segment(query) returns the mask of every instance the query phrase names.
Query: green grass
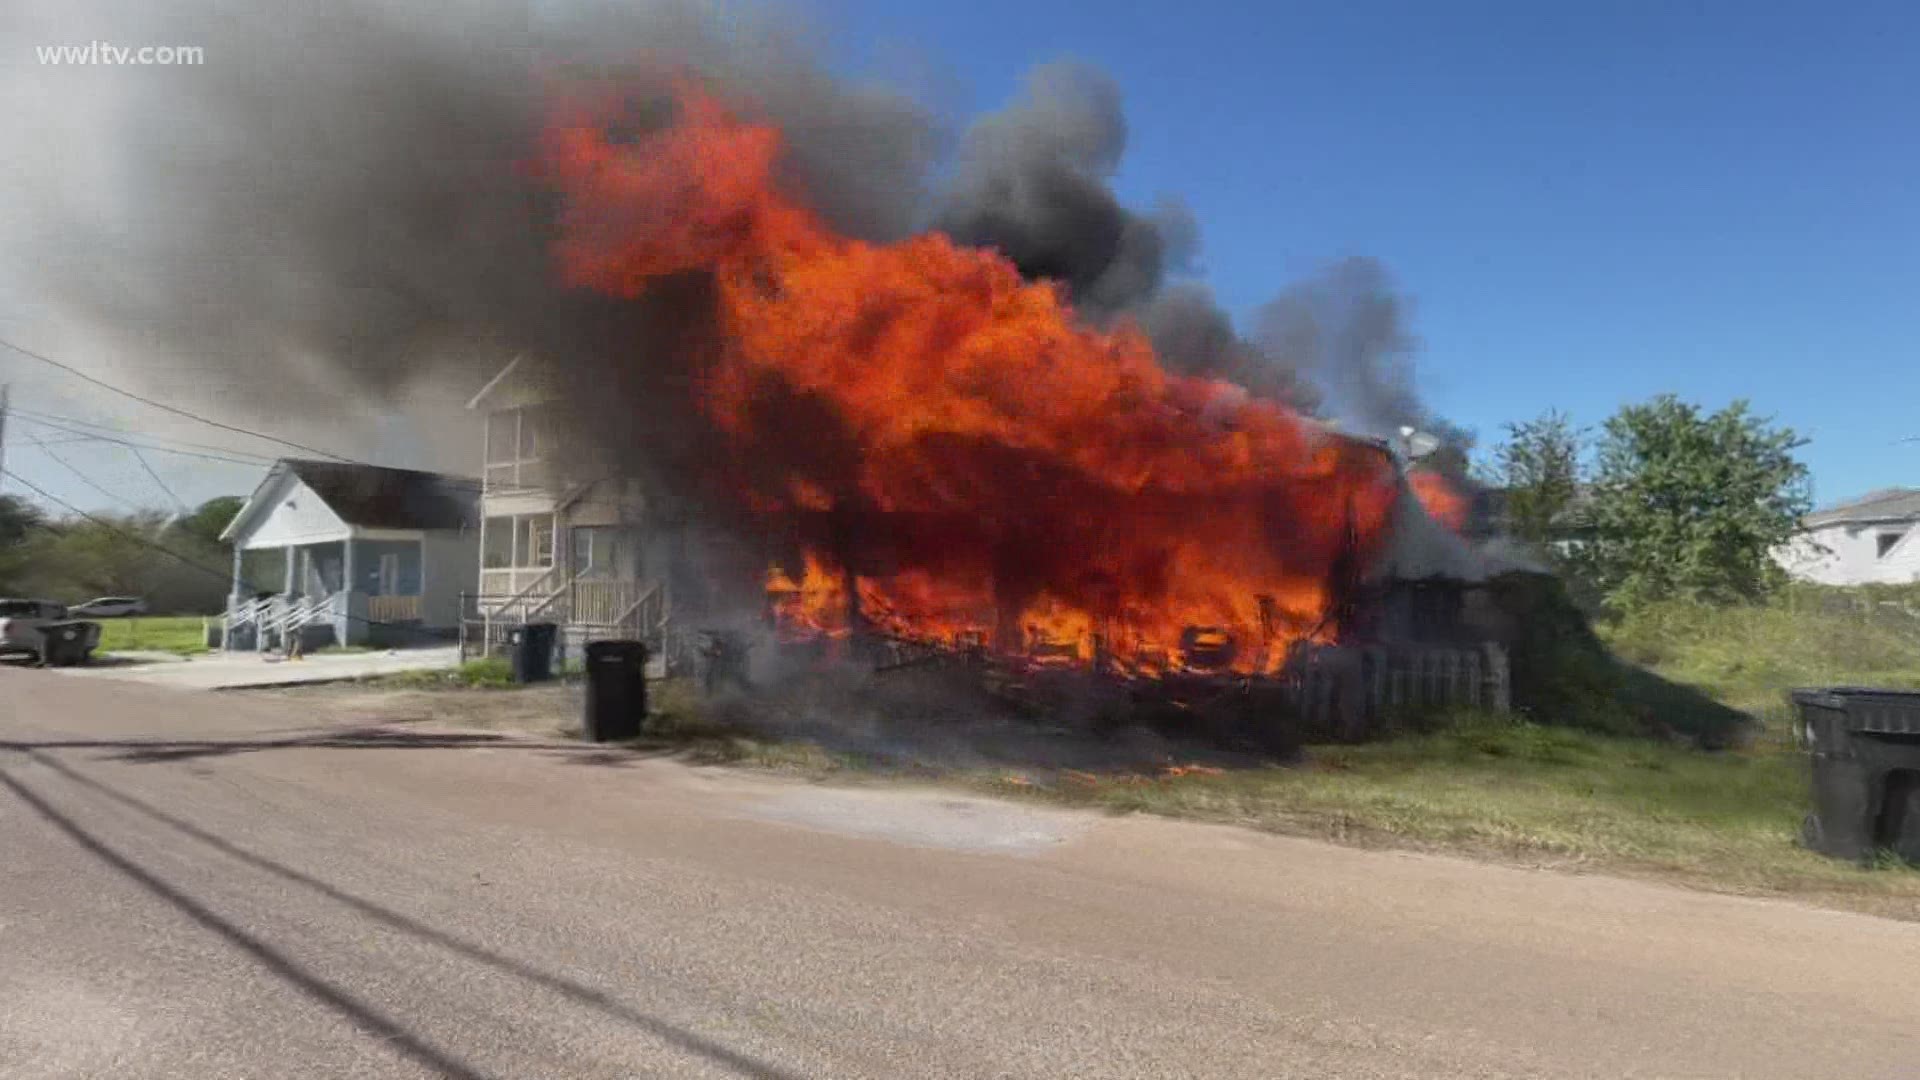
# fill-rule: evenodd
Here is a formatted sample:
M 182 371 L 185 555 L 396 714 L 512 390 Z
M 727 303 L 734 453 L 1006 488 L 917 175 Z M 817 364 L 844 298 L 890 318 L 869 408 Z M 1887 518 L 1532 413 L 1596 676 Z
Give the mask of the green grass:
M 1794 687 L 1849 684 L 1920 689 L 1920 619 L 1883 607 L 1877 614 L 1836 601 L 1859 601 L 1867 593 L 1798 586 L 1770 603 L 1722 607 L 1680 602 L 1657 605 L 1602 628 L 1602 637 L 1624 659 L 1758 718 L 1771 741 L 1780 741 L 1790 729 L 1792 711 L 1787 695 Z
M 372 677 L 363 681 L 370 684 L 396 689 L 512 689 L 520 685 L 512 682 L 510 665 L 504 658 L 487 657 L 469 661 L 451 670 L 423 670 L 402 672 Z
M 97 619 L 102 629 L 99 650 L 103 652 L 124 651 L 155 651 L 186 655 L 206 652 L 203 618 L 199 616 L 173 616 Z
M 1485 715 L 1430 718 L 1425 731 L 1368 745 L 1311 747 L 1303 764 L 1149 774 L 916 769 L 915 774 L 1007 794 L 1124 812 L 1143 812 L 1224 822 L 1345 842 L 1457 851 L 1533 863 L 1643 873 L 1733 891 L 1792 894 L 1920 919 L 1920 872 L 1884 861 L 1866 869 L 1818 856 L 1798 846 L 1799 829 L 1809 805 L 1806 758 L 1788 742 L 1786 694 L 1796 686 L 1841 682 L 1920 687 L 1920 638 L 1902 623 L 1832 612 L 1801 597 L 1748 608 L 1665 605 L 1604 629 L 1603 636 L 1622 657 L 1649 669 L 1635 678 L 1667 691 L 1632 690 L 1655 714 L 1650 730 L 1685 730 L 1680 711 L 1725 704 L 1764 718 L 1763 736 L 1733 750 L 1703 751 L 1679 738 L 1642 737 Z M 884 773 L 893 768 L 800 741 L 774 741 L 707 712 L 690 686 L 668 684 L 647 727 L 649 741 L 678 744 L 697 758 L 827 776 Z
M 1797 754 L 1778 746 L 1740 753 L 1707 753 L 1660 742 L 1508 722 L 1470 717 L 1451 730 L 1370 745 L 1316 748 L 1305 765 L 1152 777 L 1073 776 L 1043 785 L 1017 775 L 980 778 L 991 787 L 1109 809 L 1193 817 L 1352 842 L 1449 849 L 1552 864 L 1647 871 L 1740 891 L 1829 893 L 1903 905 L 1920 917 L 1920 871 L 1862 869 L 1817 856 L 1796 844 L 1806 805 L 1805 761 Z

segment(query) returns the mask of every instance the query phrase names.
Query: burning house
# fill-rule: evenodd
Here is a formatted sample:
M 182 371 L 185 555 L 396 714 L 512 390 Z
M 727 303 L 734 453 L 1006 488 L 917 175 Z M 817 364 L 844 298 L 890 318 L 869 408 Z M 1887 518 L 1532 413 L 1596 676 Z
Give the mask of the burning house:
M 1133 324 L 1086 325 L 1056 283 L 1027 280 L 1005 256 L 931 232 L 886 245 L 842 236 L 778 182 L 783 133 L 695 82 L 670 89 L 670 121 L 615 139 L 620 109 L 593 100 L 565 102 L 549 123 L 537 172 L 560 199 L 554 254 L 564 283 L 610 304 L 675 305 L 681 378 L 658 382 L 658 395 L 683 394 L 669 440 L 636 424 L 629 440 L 675 462 L 667 481 L 594 453 L 581 431 L 609 434 L 564 364 L 515 361 L 473 399 L 488 412 L 479 621 L 491 646 L 504 626 L 527 620 L 559 621 L 574 637 L 641 636 L 665 656 L 691 656 L 680 636 L 756 609 L 783 643 L 869 659 L 871 643 L 1143 680 L 1182 675 L 1314 681 L 1344 724 L 1405 697 L 1498 703 L 1499 664 L 1473 641 L 1468 596 L 1488 575 L 1482 559 L 1438 517 L 1458 517 L 1462 500 L 1437 472 L 1410 466 L 1410 449 L 1348 435 L 1224 380 L 1169 371 Z M 1395 689 L 1397 657 L 1416 654 L 1415 689 Z
M 1117 86 L 1096 71 L 1043 65 L 1017 100 L 967 126 L 949 160 L 930 114 L 905 96 L 845 82 L 807 58 L 786 28 L 706 5 L 554 5 L 530 21 L 523 3 L 475 3 L 455 41 L 440 15 L 356 2 L 351 20 L 299 10 L 256 64 L 120 102 L 131 132 L 181 128 L 220 134 L 201 143 L 120 139 L 150 233 L 138 246 L 113 233 L 110 269 L 59 282 L 65 307 L 144 329 L 223 393 L 223 413 L 310 438 L 334 438 L 456 382 L 486 431 L 423 424 L 377 454 L 483 473 L 483 527 L 467 621 L 482 648 L 524 620 L 561 623 L 571 639 L 638 636 L 673 661 L 698 629 L 771 620 L 780 636 L 828 651 L 864 640 L 1154 681 L 1183 673 L 1275 681 L 1301 665 L 1334 672 L 1357 647 L 1472 652 L 1476 567 L 1444 524 L 1453 492 L 1400 450 L 1315 421 L 1316 386 L 1364 433 L 1429 422 L 1392 361 L 1407 337 L 1364 259 L 1306 284 L 1296 316 L 1328 296 L 1358 296 L 1350 321 L 1284 318 L 1245 337 L 1198 282 L 1175 280 L 1194 249 L 1195 222 L 1176 205 L 1128 208 L 1111 189 L 1127 139 Z M 52 251 L 125 215 L 73 212 L 64 190 L 43 215 Z

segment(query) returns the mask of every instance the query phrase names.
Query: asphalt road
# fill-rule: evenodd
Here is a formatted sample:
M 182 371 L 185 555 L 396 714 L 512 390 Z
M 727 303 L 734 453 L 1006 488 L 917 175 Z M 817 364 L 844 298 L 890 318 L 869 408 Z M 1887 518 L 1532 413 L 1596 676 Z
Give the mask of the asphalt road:
M 1189 1077 L 1913 1077 L 1920 1074 L 1920 926 L 1635 882 L 1508 869 L 1433 857 L 1359 851 L 1215 827 L 1058 813 L 929 792 L 829 788 L 470 732 L 324 727 L 298 703 L 0 670 L 0 1076 L 9 1077 Z

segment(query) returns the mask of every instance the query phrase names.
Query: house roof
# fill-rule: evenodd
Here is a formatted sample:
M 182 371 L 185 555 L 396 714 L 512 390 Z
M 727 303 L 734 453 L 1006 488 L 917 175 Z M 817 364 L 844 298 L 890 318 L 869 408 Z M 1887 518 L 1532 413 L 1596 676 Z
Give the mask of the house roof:
M 478 524 L 480 482 L 475 478 L 358 464 L 283 458 L 272 466 L 268 474 L 222 535 L 223 540 L 249 530 L 270 507 L 271 499 L 262 496 L 282 478 L 292 477 L 310 489 L 347 525 L 363 528 L 415 530 L 453 530 Z
M 519 368 L 524 358 L 524 355 L 516 355 L 483 386 L 479 389 L 466 405 L 467 410 L 475 410 L 504 382 Z
M 1803 522 L 1809 527 L 1825 525 L 1875 521 L 1900 521 L 1920 519 L 1920 489 L 1908 488 L 1890 488 L 1880 490 L 1821 509 L 1809 515 Z

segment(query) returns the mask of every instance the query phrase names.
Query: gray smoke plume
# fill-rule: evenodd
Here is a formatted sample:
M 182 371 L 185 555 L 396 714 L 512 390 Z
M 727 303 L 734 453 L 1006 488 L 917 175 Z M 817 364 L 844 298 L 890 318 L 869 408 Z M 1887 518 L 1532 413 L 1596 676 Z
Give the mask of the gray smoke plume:
M 1358 434 L 1391 439 L 1405 426 L 1438 436 L 1446 444 L 1463 449 L 1471 445 L 1471 434 L 1432 413 L 1421 401 L 1415 385 L 1414 356 L 1419 345 L 1408 326 L 1409 303 L 1395 288 L 1390 274 L 1377 259 L 1351 256 L 1331 264 L 1318 273 L 1285 289 L 1257 313 L 1252 337 L 1260 354 L 1291 377 L 1308 379 L 1322 391 L 1321 410 Z
M 566 358 L 584 384 L 645 354 L 673 320 L 658 303 L 619 315 L 557 288 L 552 272 L 546 194 L 523 167 L 535 151 L 547 81 L 555 77 L 623 84 L 687 70 L 761 105 L 789 138 L 785 180 L 846 233 L 883 240 L 907 233 L 924 204 L 922 180 L 939 130 L 912 101 L 829 78 L 773 17 L 724 17 L 704 3 L 534 5 L 521 0 L 457 0 L 428 7 L 372 0 L 281 0 L 237 6 L 215 0 L 26 1 L 4 28 L 7 55 L 32 58 L 34 45 L 54 43 L 189 44 L 204 49 L 204 65 L 172 67 L 9 66 L 4 76 L 10 167 L 0 233 L 8 259 L 0 294 L 75 323 L 111 327 L 140 346 L 140 366 L 104 372 L 138 387 L 220 401 L 219 414 L 275 428 L 312 416 L 357 431 L 368 406 L 418 396 L 422 380 L 473 388 L 518 352 Z M 639 390 L 620 421 L 626 426 L 664 395 Z M 470 469 L 471 433 L 459 440 Z
M 528 172 L 550 82 L 595 80 L 630 95 L 689 71 L 779 123 L 788 141 L 782 180 L 846 234 L 887 241 L 932 222 L 964 241 L 997 247 L 1031 277 L 1059 280 L 1090 320 L 1137 319 L 1172 369 L 1223 377 L 1309 409 L 1319 380 L 1338 411 L 1354 410 L 1367 431 L 1424 416 L 1411 390 L 1401 307 L 1366 263 L 1354 263 L 1284 294 L 1245 338 L 1202 286 L 1179 280 L 1199 248 L 1193 215 L 1171 199 L 1143 212 L 1124 206 L 1110 186 L 1127 138 L 1117 87 L 1102 73 L 1072 63 L 1042 66 L 1013 106 L 975 122 L 960 139 L 951 184 L 934 196 L 926 180 L 946 141 L 940 119 L 905 95 L 839 80 L 809 56 L 804 28 L 756 9 L 726 10 L 695 0 L 620 3 L 453 0 L 427 7 L 390 0 L 264 0 L 239 7 L 221 0 L 15 0 L 0 30 L 8 56 L 30 57 L 34 45 L 93 42 L 198 45 L 206 62 L 190 67 L 61 67 L 21 63 L 0 72 L 10 110 L 0 123 L 10 151 L 0 209 L 0 300 L 51 321 L 107 329 L 137 361 L 86 367 L 140 389 L 365 458 L 383 432 L 369 412 L 466 395 L 516 354 L 549 359 L 571 413 L 570 435 L 601 452 L 594 468 L 668 476 L 706 451 L 688 405 L 691 369 L 716 346 L 706 281 L 675 280 L 638 303 L 560 289 L 551 268 L 551 195 Z M 448 445 L 439 467 L 472 469 L 473 420 L 455 413 L 419 430 L 420 442 Z M 763 453 L 826 459 L 858 449 L 813 436 Z M 769 400 L 793 419 L 814 404 Z
M 1186 266 L 1197 244 L 1197 225 L 1185 205 L 1168 198 L 1148 214 L 1123 207 L 1110 185 L 1125 148 L 1127 130 L 1117 85 L 1104 73 L 1074 62 L 1054 62 L 1032 72 L 1023 97 L 1008 108 L 978 119 L 962 138 L 954 180 L 942 200 L 933 224 L 962 243 L 996 248 L 1014 262 L 1027 277 L 1060 282 L 1081 314 L 1096 319 L 1139 305 L 1156 294 L 1168 272 Z
M 1321 395 L 1305 371 L 1284 359 L 1298 354 L 1277 350 L 1272 343 L 1258 344 L 1240 335 L 1205 285 L 1178 281 L 1150 299 L 1136 314 L 1159 354 L 1172 370 L 1233 381 L 1257 395 L 1288 403 L 1301 412 L 1313 414 L 1321 405 Z

